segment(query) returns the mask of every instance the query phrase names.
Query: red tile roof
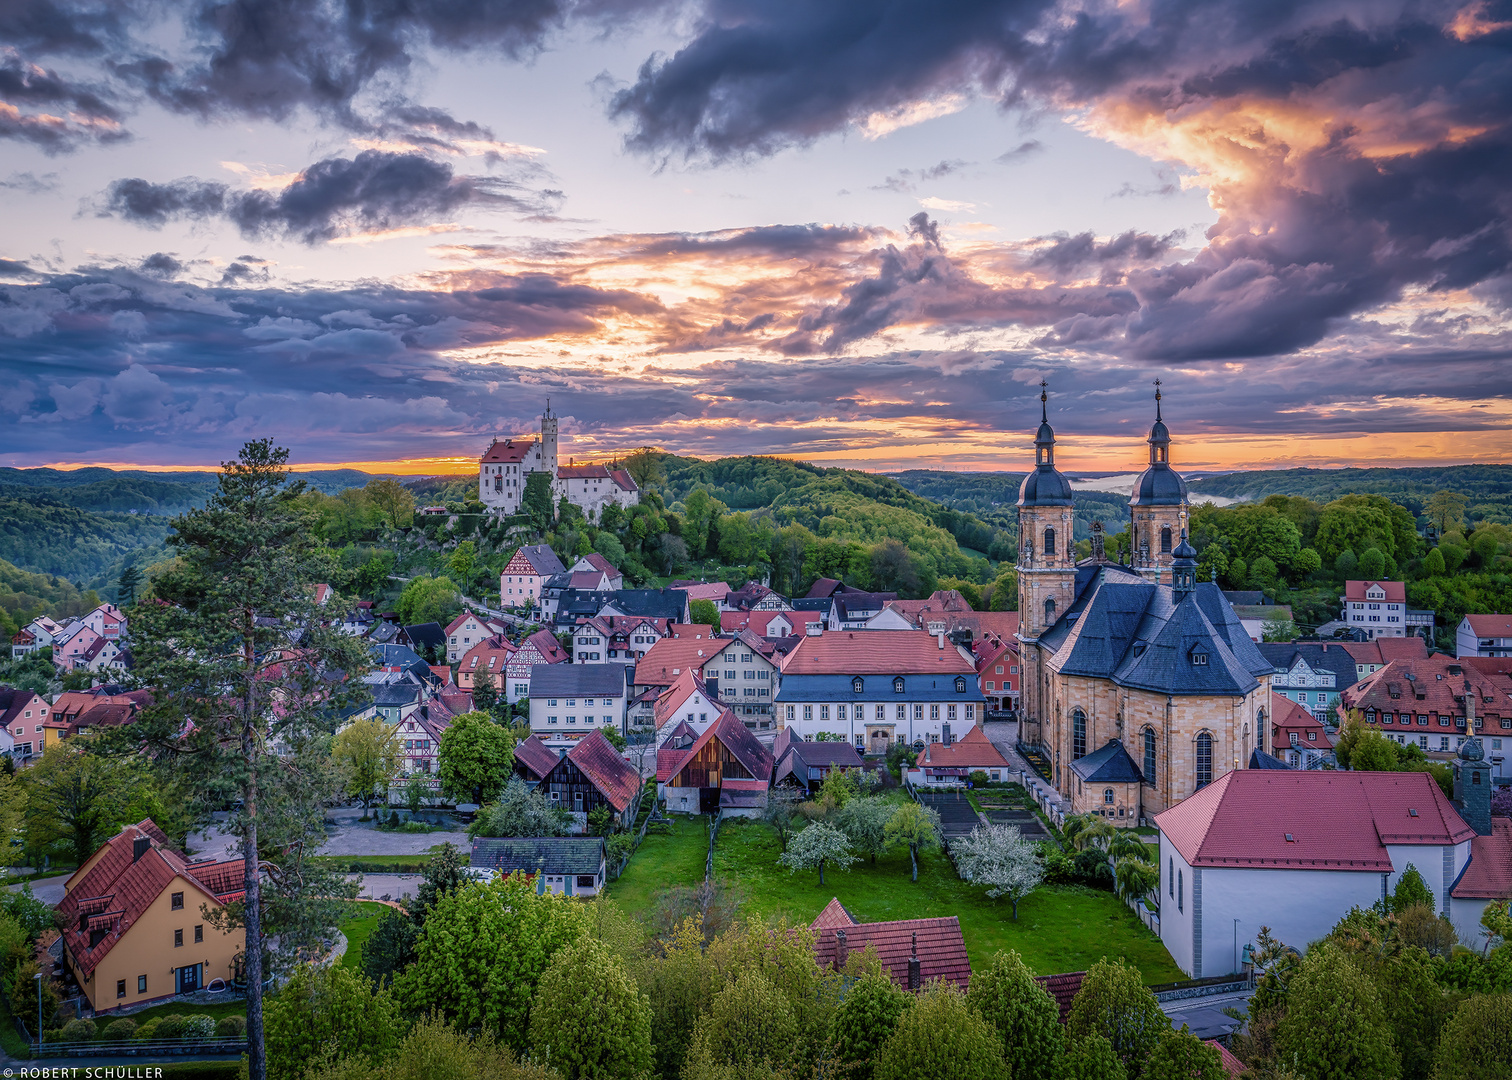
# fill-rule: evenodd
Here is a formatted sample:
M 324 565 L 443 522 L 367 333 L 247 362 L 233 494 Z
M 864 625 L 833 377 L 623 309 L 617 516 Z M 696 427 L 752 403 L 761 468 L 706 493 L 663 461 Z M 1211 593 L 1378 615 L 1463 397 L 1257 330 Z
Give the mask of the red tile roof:
M 1477 665 L 1470 665 L 1444 654 L 1435 654 L 1420 660 L 1394 660 L 1343 691 L 1340 696 L 1342 709 L 1360 709 L 1366 711 L 1368 721 L 1371 711 L 1394 713 L 1437 714 L 1443 717 L 1466 717 L 1464 698 L 1467 682 L 1475 697 L 1475 714 L 1479 720 L 1512 714 L 1512 678 Z M 1429 733 L 1438 734 L 1436 726 Z
M 1475 835 L 1459 816 L 1432 777 L 1425 773 L 1351 772 L 1308 772 L 1288 770 L 1234 770 L 1155 818 L 1156 824 L 1191 866 L 1326 869 L 1391 872 L 1394 868 L 1386 845 L 1454 845 Z
M 810 599 L 831 597 L 841 584 L 840 580 L 821 577 L 815 581 L 806 595 Z
M 832 631 L 803 639 L 783 661 L 783 674 L 837 674 L 854 675 L 877 674 L 893 675 L 922 673 L 975 675 L 974 664 L 947 640 L 941 649 L 939 639 L 920 630 L 860 630 L 856 631 Z
M 595 729 L 578 741 L 567 754 L 567 759 L 573 762 L 594 785 L 617 812 L 623 812 L 640 793 L 641 781 L 637 770 L 626 761 L 608 740 L 601 730 Z
M 480 463 L 516 463 L 522 461 L 534 445 L 534 441 L 529 439 L 518 440 L 508 439 L 503 441 L 495 440 L 481 458 Z
M 1426 659 L 1429 655 L 1426 643 L 1421 638 L 1415 637 L 1381 638 L 1367 642 L 1339 642 L 1357 664 L 1385 665 L 1395 659 Z
M 1079 991 L 1086 974 L 1085 972 L 1074 972 L 1035 977 L 1035 981 L 1047 991 L 1056 1001 L 1061 1022 L 1065 1023 L 1076 995 Z
M 837 968 L 838 931 L 845 930 L 848 951 L 861 952 L 869 946 L 873 947 L 893 981 L 906 989 L 910 956 L 916 954 L 920 962 L 921 984 L 943 979 L 966 990 L 970 979 L 970 965 L 958 918 L 954 916 L 858 924 L 835 898 L 811 924 L 816 958 L 821 966 Z
M 703 637 L 667 637 L 656 642 L 638 662 L 635 670 L 634 683 L 638 686 L 670 686 L 690 670 L 701 673 L 706 663 L 733 643 L 732 639 Z
M 514 751 L 515 760 L 523 764 L 536 780 L 542 779 L 560 760 L 559 754 L 546 746 L 542 736 L 532 735 L 515 746 Z
M 543 629 L 537 631 L 524 640 L 520 645 L 521 650 L 528 646 L 533 646 L 541 655 L 544 663 L 552 664 L 569 661 L 569 656 L 554 635 L 549 630 Z
M 1249 1068 L 1222 1044 L 1216 1040 L 1203 1040 L 1208 1046 L 1216 1050 L 1219 1054 L 1222 1067 L 1227 1075 L 1237 1078 L 1245 1075 Z
M 1498 614 L 1468 614 L 1464 617 L 1469 622 L 1472 632 L 1479 638 L 1493 638 L 1512 637 L 1512 615 Z
M 1512 895 L 1512 819 L 1496 816 L 1491 819 L 1492 831 L 1490 835 L 1473 837 L 1470 844 L 1471 860 L 1450 892 L 1453 897 L 1464 899 L 1486 899 L 1503 900 Z
M 612 577 L 621 576 L 619 570 L 603 556 L 598 553 L 591 553 L 583 557 L 590 565 Z
M 1322 723 L 1315 719 L 1311 712 L 1292 700 L 1273 692 L 1271 696 L 1273 736 L 1273 745 L 1279 749 L 1284 749 L 1290 745 L 1290 733 L 1296 730 L 1299 734 L 1298 745 L 1320 750 L 1332 749 L 1333 745 Z
M 763 787 L 770 782 L 774 763 L 770 752 L 732 711 L 727 709 L 688 747 L 679 753 L 669 754 L 666 760 L 667 770 L 664 775 L 662 754 L 658 751 L 658 783 L 670 782 L 696 754 L 711 741 L 717 741 L 757 780 L 763 781 Z M 663 745 L 671 741 L 670 737 Z
M 712 708 L 720 708 L 718 702 L 709 692 L 699 673 L 694 669 L 689 668 L 684 670 L 670 686 L 666 687 L 656 700 L 653 709 L 656 727 L 659 728 L 670 721 L 682 708 L 685 703 L 696 694 L 702 694 Z
M 793 627 L 792 635 L 806 634 L 806 627 L 811 624 L 823 624 L 824 613 L 811 611 L 782 611 L 762 610 L 758 611 L 723 612 L 720 616 L 721 629 L 727 632 L 747 630 L 761 637 L 781 637 L 790 635 L 771 633 L 770 624 L 777 619 L 784 619 Z
M 958 740 L 947 746 L 943 743 L 931 743 L 926 745 L 923 758 L 918 767 L 928 769 L 952 768 L 969 770 L 976 769 L 1005 769 L 1010 767 L 1008 762 L 979 726 L 973 726 Z
M 717 602 L 724 600 L 731 590 L 728 584 L 724 582 L 695 583 L 691 582 L 674 582 L 670 587 L 687 593 L 690 600 L 705 599 Z
M 1346 581 L 1344 600 L 1364 601 L 1368 590 L 1375 585 L 1383 591 L 1386 602 L 1405 603 L 1405 583 L 1400 581 L 1352 581 Z

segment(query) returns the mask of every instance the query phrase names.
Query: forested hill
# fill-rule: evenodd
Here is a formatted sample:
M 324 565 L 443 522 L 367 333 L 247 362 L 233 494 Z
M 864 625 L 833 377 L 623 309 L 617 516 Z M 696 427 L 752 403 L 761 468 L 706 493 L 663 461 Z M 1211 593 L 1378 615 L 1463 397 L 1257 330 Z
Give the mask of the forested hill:
M 1299 495 L 1321 504 L 1348 494 L 1380 494 L 1420 515 L 1429 497 L 1440 490 L 1456 491 L 1468 497 L 1471 518 L 1512 524 L 1512 465 L 1461 465 L 1440 467 L 1396 468 L 1293 469 L 1235 472 L 1193 480 L 1190 485 L 1195 502 L 1202 493 L 1257 502 L 1272 494 Z
M 170 473 L 92 467 L 75 470 L 62 470 L 47 468 L 20 469 L 0 467 L 0 499 L 11 498 L 35 504 L 65 506 L 83 510 L 172 515 L 202 504 L 217 484 L 217 471 L 174 472 Z M 354 469 L 305 472 L 297 475 L 312 488 L 329 494 L 364 484 L 374 476 Z

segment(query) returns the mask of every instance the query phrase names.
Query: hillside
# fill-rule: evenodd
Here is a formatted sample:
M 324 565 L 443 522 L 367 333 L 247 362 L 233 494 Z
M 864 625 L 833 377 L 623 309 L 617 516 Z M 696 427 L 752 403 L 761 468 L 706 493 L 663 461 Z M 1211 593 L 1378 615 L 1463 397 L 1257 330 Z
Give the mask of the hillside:
M 1400 468 L 1291 469 L 1237 472 L 1193 480 L 1190 485 L 1193 494 L 1209 494 L 1257 502 L 1272 494 L 1299 495 L 1323 504 L 1346 494 L 1380 494 L 1420 515 L 1428 497 L 1440 490 L 1455 491 L 1470 497 L 1469 514 L 1475 520 L 1512 523 L 1512 465 L 1463 465 L 1438 467 Z
M 218 472 L 209 471 L 165 473 L 92 467 L 75 470 L 0 468 L 0 497 L 32 502 L 40 501 L 91 511 L 132 512 L 170 516 L 202 504 L 216 485 Z M 378 474 L 368 474 L 354 469 L 306 472 L 297 475 L 312 488 L 330 495 L 352 486 L 361 486 Z

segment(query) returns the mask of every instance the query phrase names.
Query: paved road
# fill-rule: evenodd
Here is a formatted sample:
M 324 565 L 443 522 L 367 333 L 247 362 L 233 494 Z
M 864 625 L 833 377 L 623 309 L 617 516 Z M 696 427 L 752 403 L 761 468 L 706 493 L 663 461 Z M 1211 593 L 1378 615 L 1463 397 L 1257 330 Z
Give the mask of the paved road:
M 1171 1021 L 1173 1027 L 1188 1026 L 1193 1034 L 1203 1039 L 1221 1038 L 1233 1032 L 1242 1023 L 1226 1015 L 1223 1010 L 1228 1007 L 1236 1008 L 1241 1014 L 1245 1013 L 1252 991 L 1245 991 L 1185 999 L 1162 1003 L 1161 1008 Z
M 318 854 L 359 857 L 373 855 L 419 855 L 428 853 L 432 847 L 449 841 L 464 852 L 471 850 L 471 840 L 463 830 L 422 833 L 380 832 L 369 823 L 353 821 L 340 821 L 330 830 L 326 843 L 319 849 Z
M 29 883 L 33 894 L 37 899 L 49 905 L 54 906 L 62 901 L 64 894 L 63 885 L 72 874 L 63 874 L 58 876 L 34 880 Z M 10 891 L 19 892 L 25 883 L 18 883 L 7 886 Z

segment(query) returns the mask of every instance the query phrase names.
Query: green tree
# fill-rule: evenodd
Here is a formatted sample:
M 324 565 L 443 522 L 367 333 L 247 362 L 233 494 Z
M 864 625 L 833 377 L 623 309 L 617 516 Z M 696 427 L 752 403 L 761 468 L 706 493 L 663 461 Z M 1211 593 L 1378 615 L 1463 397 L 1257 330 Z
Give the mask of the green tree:
M 1352 549 L 1346 548 L 1336 555 L 1333 561 L 1335 577 L 1341 580 L 1351 580 L 1358 567 L 1358 559 Z
M 456 584 L 448 577 L 432 577 L 423 575 L 411 579 L 404 587 L 397 604 L 398 613 L 402 622 L 407 625 L 429 622 L 437 622 L 444 626 L 461 611 L 461 595 Z
M 363 491 L 369 502 L 387 518 L 390 526 L 397 529 L 411 524 L 415 507 L 414 495 L 398 481 L 390 479 L 373 479 L 366 484 Z
M 711 626 L 717 634 L 721 626 L 720 616 L 717 607 L 713 601 L 702 599 L 695 599 L 690 602 L 690 619 L 692 623 Z
M 1096 1032 L 1083 1037 L 1067 1039 L 1065 1051 L 1059 1060 L 1055 1074 L 1055 1080 L 1125 1080 L 1128 1074 L 1109 1040 Z
M 1015 827 L 997 824 L 979 825 L 966 837 L 953 841 L 952 854 L 962 878 L 970 883 L 987 887 L 987 896 L 991 899 L 1007 897 L 1011 905 L 1015 922 L 1019 902 L 1040 886 L 1043 876 L 1043 867 L 1038 857 L 1038 846 L 1024 837 Z
M 1386 572 L 1386 558 L 1384 553 L 1378 549 L 1373 547 L 1365 550 L 1360 556 L 1358 566 L 1358 572 L 1364 580 L 1371 581 L 1382 579 Z
M 1277 1047 L 1280 1059 L 1309 1080 L 1396 1080 L 1401 1070 L 1390 1026 L 1374 983 L 1337 943 L 1325 942 L 1311 948 L 1290 983 L 1286 1012 L 1277 1029 Z
M 552 478 L 544 472 L 534 472 L 527 475 L 521 502 L 521 512 L 528 516 L 537 532 L 544 534 L 551 525 L 554 518 L 554 509 L 552 495 Z
M 824 822 L 815 822 L 793 837 L 778 859 L 778 863 L 788 868 L 790 873 L 818 869 L 820 885 L 824 885 L 824 871 L 827 864 L 843 871 L 859 860 L 851 851 L 850 842 L 842 831 Z
M 1292 642 L 1298 635 L 1298 629 L 1295 623 L 1290 619 L 1278 616 L 1266 620 L 1262 627 L 1262 640 L 1266 642 Z
M 1450 532 L 1464 533 L 1465 529 L 1465 512 L 1469 504 L 1468 496 L 1449 490 L 1440 490 L 1428 498 L 1423 511 L 1435 527 L 1440 537 Z
M 415 1025 L 382 1064 L 373 1066 L 365 1055 L 357 1054 L 329 1062 L 321 1059 L 308 1064 L 307 1080 L 560 1080 L 560 1075 L 548 1066 L 518 1060 L 511 1051 L 485 1032 L 472 1039 L 436 1018 L 425 1018 Z
M 339 964 L 323 965 L 303 964 L 296 967 L 282 987 L 267 1001 L 265 1025 L 270 1077 L 301 1078 L 307 1066 L 324 1055 L 365 1058 L 370 1065 L 380 1061 L 403 1035 L 396 1004 L 387 990 L 375 989 L 370 981 Z
M 832 1021 L 832 1041 L 836 1059 L 846 1067 L 846 1076 L 854 1080 L 870 1080 L 876 1057 L 881 1047 L 896 1029 L 900 1018 L 912 1003 L 912 998 L 895 984 L 884 971 L 873 969 L 867 971 L 847 988 Z
M 661 461 L 667 455 L 659 447 L 643 446 L 627 454 L 623 460 L 623 466 L 641 490 L 646 492 L 652 485 L 662 482 L 664 478 Z
M 143 579 L 140 569 L 134 564 L 128 564 L 122 571 L 118 579 L 117 596 L 117 602 L 122 607 L 129 607 L 135 603 L 137 592 L 141 587 Z
M 364 820 L 376 796 L 381 793 L 383 799 L 387 801 L 389 785 L 400 770 L 400 742 L 396 729 L 377 716 L 357 719 L 338 732 L 332 742 L 331 758 L 341 775 L 345 791 L 362 802 Z
M 1392 892 L 1391 911 L 1399 914 L 1409 908 L 1416 906 L 1425 906 L 1432 910 L 1434 906 L 1434 895 L 1415 866 L 1409 863 Z
M 1436 547 L 1428 552 L 1423 561 L 1423 572 L 1430 577 L 1443 577 L 1446 573 L 1446 565 L 1442 552 Z
M 475 837 L 547 837 L 566 835 L 569 825 L 568 811 L 550 805 L 540 791 L 531 788 L 521 777 L 510 775 L 497 800 L 483 807 L 468 828 L 468 836 Z
M 736 971 L 732 980 L 716 993 L 708 1009 L 695 1023 L 683 1075 L 688 1080 L 713 1080 L 724 1077 L 781 1075 L 793 1057 L 801 1031 L 799 1020 L 782 990 L 755 966 Z
M 464 588 L 470 583 L 478 561 L 476 541 L 468 540 L 459 543 L 447 560 L 447 569 L 454 580 L 461 583 Z
M 1309 547 L 1301 549 L 1292 566 L 1294 578 L 1298 580 L 1303 580 L 1319 572 L 1323 564 L 1322 559 L 1317 551 Z
M 473 880 L 465 874 L 469 864 L 460 850 L 449 841 L 441 845 L 422 870 L 422 879 L 408 905 L 411 914 L 419 925 L 423 925 L 431 909 L 442 896 Z
M 970 1007 L 992 1024 L 1001 1041 L 1003 1056 L 1008 1068 L 1007 1075 L 1015 1080 L 1054 1080 L 1057 1061 L 1062 1049 L 1063 1040 L 1057 1003 L 1041 985 L 1016 951 L 995 953 L 988 967 L 973 974 L 967 997 Z
M 57 839 L 67 841 L 74 864 L 82 866 L 97 849 L 125 823 L 125 811 L 138 775 L 120 760 L 97 753 L 92 738 L 81 735 L 49 747 L 38 762 L 23 773 L 20 783 L 25 794 L 25 817 L 27 845 L 38 852 Z M 7 792 L 18 782 L 6 777 Z
M 1160 1033 L 1156 1044 L 1145 1061 L 1143 1072 L 1144 1080 L 1226 1080 L 1228 1075 L 1223 1066 L 1220 1053 L 1192 1034 L 1184 1023 L 1179 1031 L 1168 1028 Z
M 918 882 L 918 859 L 921 851 L 939 847 L 941 835 L 939 812 L 911 801 L 899 806 L 894 812 L 886 827 L 887 833 L 895 842 L 906 844 L 909 848 L 912 866 L 912 881 Z
M 991 586 L 991 594 L 988 603 L 989 609 L 993 611 L 1003 611 L 1018 610 L 1017 576 L 1012 566 L 1005 562 L 999 568 L 998 573 Z
M 491 672 L 482 669 L 474 675 L 472 694 L 474 711 L 484 713 L 497 719 L 497 711 L 501 704 L 501 696 Z
M 1132 1080 L 1138 1080 L 1145 1059 L 1154 1047 L 1161 1031 L 1169 1030 L 1169 1023 L 1154 996 L 1144 984 L 1138 969 L 1120 959 L 1110 961 L 1104 957 L 1091 967 L 1073 1001 L 1066 1023 L 1066 1033 L 1072 1040 L 1097 1033 L 1107 1039 Z
M 1473 995 L 1462 1002 L 1444 1028 L 1437 1046 L 1434 1080 L 1512 1080 L 1512 994 Z
M 851 799 L 856 796 L 858 789 L 856 780 L 851 770 L 840 768 L 832 768 L 825 776 L 821 785 L 818 800 L 836 809 L 843 809 Z M 821 741 L 825 737 L 821 732 Z
M 928 986 L 902 1016 L 895 1031 L 881 1047 L 874 1074 L 877 1080 L 1001 1080 L 1006 1071 L 1000 1036 L 991 1024 L 967 1005 L 967 995 L 950 983 L 938 982 Z
M 589 910 L 570 896 L 537 893 L 535 883 L 521 874 L 486 883 L 468 882 L 440 895 L 430 910 L 416 947 L 414 962 L 395 979 L 395 994 L 411 1011 L 424 1014 L 434 1010 L 460 1030 L 480 1029 L 492 1033 L 511 1048 L 524 1049 L 534 991 L 556 951 L 580 939 L 588 927 Z
M 443 792 L 460 801 L 470 801 L 481 804 L 497 798 L 512 775 L 514 738 L 509 730 L 498 725 L 486 714 L 475 711 L 458 715 L 442 735 L 438 750 L 438 774 Z
M 893 815 L 893 805 L 881 797 L 857 797 L 849 800 L 837 816 L 836 823 L 849 840 L 854 851 L 864 858 L 869 857 L 872 864 L 876 864 L 878 856 L 886 851 L 893 841 L 887 832 L 887 826 Z
M 1119 895 L 1127 900 L 1137 900 L 1148 895 L 1159 886 L 1159 868 L 1139 857 L 1131 856 L 1118 859 L 1114 867 L 1115 888 Z
M 377 986 L 386 987 L 391 985 L 394 977 L 412 962 L 419 931 L 410 913 L 392 908 L 385 908 L 375 928 L 361 947 L 363 975 Z
M 587 936 L 556 951 L 541 978 L 531 1008 L 529 1027 L 532 1058 L 558 1070 L 566 1080 L 596 1080 L 613 1077 L 638 1077 L 647 1073 L 652 1063 L 650 1003 L 626 971 L 624 964 L 602 941 Z

